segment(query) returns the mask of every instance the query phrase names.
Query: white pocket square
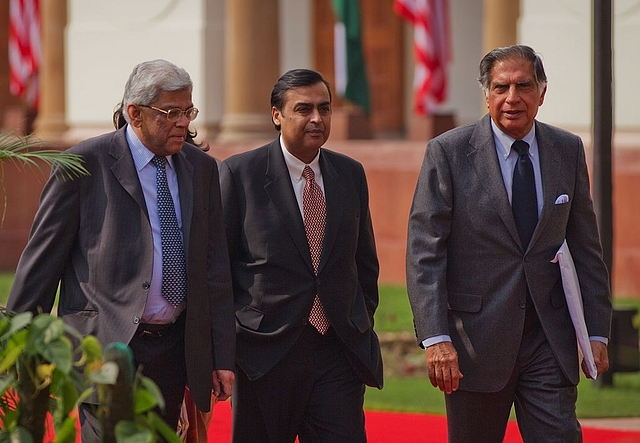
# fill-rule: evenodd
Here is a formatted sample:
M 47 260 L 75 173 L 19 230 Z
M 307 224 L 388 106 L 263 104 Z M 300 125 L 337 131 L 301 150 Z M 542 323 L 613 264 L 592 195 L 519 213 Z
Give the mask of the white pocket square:
M 561 194 L 560 197 L 559 195 L 555 201 L 556 206 L 557 205 L 560 204 L 564 204 L 569 202 L 569 198 L 567 194 Z

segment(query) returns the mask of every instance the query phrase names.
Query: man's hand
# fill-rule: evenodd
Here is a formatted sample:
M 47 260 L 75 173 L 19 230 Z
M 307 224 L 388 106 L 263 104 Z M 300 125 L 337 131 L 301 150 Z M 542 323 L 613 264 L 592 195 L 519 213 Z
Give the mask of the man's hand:
M 233 371 L 227 370 L 217 370 L 213 372 L 213 389 L 212 394 L 220 401 L 224 401 L 228 399 L 231 395 L 232 391 L 232 387 L 235 379 L 235 375 Z
M 604 373 L 609 369 L 609 364 L 608 351 L 607 347 L 603 342 L 596 340 L 591 340 L 590 344 L 597 370 L 597 375 L 599 376 Z M 591 378 L 588 371 L 586 364 L 583 357 L 582 365 L 581 366 L 584 374 L 589 378 Z
M 439 388 L 442 391 L 449 394 L 458 389 L 459 381 L 463 376 L 459 369 L 458 362 L 458 356 L 456 350 L 451 342 L 440 342 L 425 349 L 429 379 L 432 385 Z

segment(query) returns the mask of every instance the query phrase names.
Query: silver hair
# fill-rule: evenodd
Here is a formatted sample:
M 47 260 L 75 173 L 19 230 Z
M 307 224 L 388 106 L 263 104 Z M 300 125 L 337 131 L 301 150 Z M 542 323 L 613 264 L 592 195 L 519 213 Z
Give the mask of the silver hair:
M 522 59 L 530 62 L 533 67 L 534 77 L 540 91 L 542 91 L 547 84 L 547 79 L 541 58 L 531 47 L 524 45 L 513 45 L 494 49 L 484 56 L 479 65 L 479 75 L 478 82 L 485 95 L 488 96 L 491 82 L 491 72 L 496 62 L 505 60 Z
M 149 105 L 157 100 L 162 92 L 169 91 L 178 91 L 187 90 L 192 91 L 193 87 L 193 83 L 187 71 L 165 60 L 157 59 L 156 60 L 146 61 L 135 66 L 125 86 L 124 94 L 122 102 L 122 107 L 125 120 L 130 124 L 130 118 L 126 110 L 129 104 Z

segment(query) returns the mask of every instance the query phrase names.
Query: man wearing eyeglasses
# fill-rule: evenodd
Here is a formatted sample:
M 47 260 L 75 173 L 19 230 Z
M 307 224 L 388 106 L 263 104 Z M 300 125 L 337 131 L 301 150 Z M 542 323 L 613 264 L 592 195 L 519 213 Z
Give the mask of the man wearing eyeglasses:
M 192 101 L 192 81 L 185 70 L 163 60 L 153 60 L 136 65 L 126 85 L 122 106 L 126 125 L 114 132 L 84 141 L 68 151 L 82 156 L 91 175 L 73 180 L 50 179 L 44 189 L 28 243 L 20 260 L 7 306 L 12 311 L 50 312 L 53 307 L 57 286 L 61 282 L 58 315 L 81 333 L 95 335 L 104 346 L 113 342 L 127 343 L 133 351 L 135 364 L 159 386 L 166 402 L 163 417 L 170 426 L 176 427 L 186 384 L 196 405 L 203 411 L 209 411 L 212 394 L 222 401 L 229 397 L 234 380 L 235 348 L 235 324 L 229 264 L 222 212 L 217 166 L 214 159 L 195 146 L 185 142 L 190 123 L 199 114 Z M 93 405 L 86 403 L 80 406 L 83 441 L 100 441 L 100 425 Z

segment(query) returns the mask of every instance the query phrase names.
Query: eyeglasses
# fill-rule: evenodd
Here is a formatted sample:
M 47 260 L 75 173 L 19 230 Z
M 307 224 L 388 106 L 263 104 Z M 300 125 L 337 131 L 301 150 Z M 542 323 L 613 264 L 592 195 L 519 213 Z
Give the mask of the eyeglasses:
M 173 108 L 168 110 L 164 110 L 153 106 L 143 105 L 139 105 L 139 106 L 152 109 L 165 114 L 169 122 L 176 122 L 182 117 L 183 113 L 189 121 L 195 120 L 199 113 L 199 109 L 192 107 L 186 110 L 183 110 L 179 108 Z

